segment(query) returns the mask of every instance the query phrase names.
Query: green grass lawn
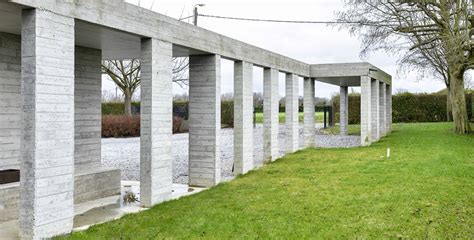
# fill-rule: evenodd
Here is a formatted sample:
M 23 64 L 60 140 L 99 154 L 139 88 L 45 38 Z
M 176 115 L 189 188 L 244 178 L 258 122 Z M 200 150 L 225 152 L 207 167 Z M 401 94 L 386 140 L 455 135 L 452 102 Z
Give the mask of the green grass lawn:
M 331 135 L 338 135 L 340 132 L 340 126 L 338 125 L 329 127 L 321 130 L 326 134 Z M 348 134 L 351 135 L 360 135 L 360 125 L 358 124 L 351 124 L 349 125 L 348 126 Z
M 322 112 L 315 112 L 315 122 L 322 123 L 323 123 L 324 119 L 324 113 Z M 255 119 L 256 123 L 263 123 L 263 113 L 255 113 L 256 115 Z M 285 121 L 286 117 L 284 112 L 280 112 L 279 115 L 279 123 L 285 123 Z M 303 112 L 299 112 L 299 122 L 301 122 L 302 123 L 304 119 L 304 114 Z
M 147 211 L 126 216 L 119 220 L 95 226 L 83 232 L 77 232 L 67 238 L 74 239 L 158 239 L 167 238 L 176 239 L 201 238 L 216 239 L 239 238 L 254 239 L 258 238 L 299 239 L 315 238 L 324 239 L 354 239 L 425 238 L 442 239 L 451 238 L 474 239 L 474 135 L 456 135 L 450 130 L 452 123 L 421 123 L 417 124 L 394 124 L 392 134 L 371 146 L 349 149 L 309 149 L 285 156 L 277 161 L 230 182 L 224 183 L 204 192 L 158 205 Z M 385 155 L 388 146 L 391 150 L 391 157 L 386 160 Z

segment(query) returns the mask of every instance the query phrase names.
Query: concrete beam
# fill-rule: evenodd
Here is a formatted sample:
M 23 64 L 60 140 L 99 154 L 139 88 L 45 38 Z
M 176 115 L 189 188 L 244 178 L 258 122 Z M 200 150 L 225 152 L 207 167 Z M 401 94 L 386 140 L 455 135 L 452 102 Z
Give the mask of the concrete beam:
M 324 82 L 335 85 L 342 86 L 360 86 L 360 76 L 368 76 L 379 80 L 388 84 L 391 84 L 391 76 L 386 73 L 382 70 L 371 64 L 367 62 L 357 62 L 355 63 L 342 63 L 320 64 L 314 64 L 310 65 L 310 75 L 318 81 Z
M 299 148 L 299 130 L 298 115 L 299 111 L 298 106 L 298 76 L 294 74 L 288 73 L 286 75 L 286 99 L 285 103 L 286 117 L 286 152 L 291 153 L 297 151 Z
M 141 103 L 140 170 L 140 181 L 141 205 L 145 207 L 149 207 L 153 205 L 170 199 L 172 192 L 172 154 L 171 150 L 172 136 L 172 44 L 155 39 L 142 39 L 141 49 Z
M 294 73 L 303 76 L 309 76 L 309 65 L 302 62 L 225 36 L 184 22 L 132 4 L 121 1 L 99 0 L 92 1 L 88 0 L 62 1 L 26 0 L 12 0 L 12 2 L 31 7 L 44 9 L 85 21 L 130 33 L 143 37 L 155 38 L 188 48 L 197 50 L 208 53 L 220 55 L 229 59 L 249 62 L 260 66 L 278 69 L 282 71 Z
M 23 11 L 21 55 L 22 56 L 21 81 L 22 111 L 22 125 L 20 197 L 20 239 L 41 239 L 71 232 L 73 226 L 74 208 L 73 198 L 74 194 L 74 19 L 39 9 L 29 9 Z
M 278 70 L 274 69 L 266 68 L 264 71 L 264 120 L 263 126 L 264 136 L 264 161 L 268 162 L 273 161 L 277 159 L 279 154 L 278 143 L 279 121 L 279 102 L 280 98 L 279 93 L 279 74 Z
M 304 135 L 304 147 L 314 147 L 315 143 L 315 133 L 316 135 L 315 126 L 315 84 L 314 79 L 310 78 L 304 78 Z
M 220 183 L 221 175 L 220 144 L 221 114 L 221 57 L 218 55 L 195 55 L 189 57 L 189 184 L 192 186 L 209 187 Z
M 234 164 L 235 162 L 234 171 L 237 174 L 244 174 L 253 169 L 254 165 L 253 156 L 253 83 L 253 66 L 251 63 L 238 61 L 234 63 Z
M 379 140 L 380 138 L 380 128 L 379 123 L 380 125 L 379 116 L 380 118 L 379 111 L 379 106 L 380 108 L 379 101 L 379 81 L 375 79 L 372 79 L 371 82 L 371 130 L 372 128 L 371 142 L 375 142 Z
M 349 106 L 348 99 L 348 87 L 346 86 L 341 86 L 340 89 L 340 135 L 348 135 L 348 104 Z
M 371 98 L 371 78 L 367 76 L 361 76 L 360 80 L 361 84 L 361 111 L 360 109 L 361 117 L 361 145 L 364 146 L 370 145 L 372 137 L 372 130 L 371 125 L 372 119 L 371 108 L 372 110 L 371 103 L 372 103 Z

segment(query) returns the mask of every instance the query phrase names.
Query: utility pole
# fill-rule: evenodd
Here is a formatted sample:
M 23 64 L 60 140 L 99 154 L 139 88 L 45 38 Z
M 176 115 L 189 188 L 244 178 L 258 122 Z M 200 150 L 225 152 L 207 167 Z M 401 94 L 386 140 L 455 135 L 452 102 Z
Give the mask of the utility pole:
M 198 20 L 198 7 L 202 7 L 206 5 L 204 4 L 197 4 L 195 5 L 194 6 L 194 25 L 197 26 Z

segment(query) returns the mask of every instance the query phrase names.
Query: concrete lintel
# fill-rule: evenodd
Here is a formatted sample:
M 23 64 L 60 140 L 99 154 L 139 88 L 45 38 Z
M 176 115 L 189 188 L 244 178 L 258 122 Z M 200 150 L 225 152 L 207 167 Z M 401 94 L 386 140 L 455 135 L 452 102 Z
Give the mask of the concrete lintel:
M 368 76 L 372 78 L 377 79 L 391 85 L 391 76 L 375 66 L 367 62 L 357 62 L 355 63 L 340 63 L 320 64 L 316 64 L 310 65 L 310 73 L 311 77 L 316 78 L 316 80 L 327 83 L 340 86 L 360 86 L 360 76 Z
M 178 20 L 138 6 L 122 1 L 99 0 L 93 1 L 86 0 L 64 1 L 17 0 L 12 0 L 11 2 L 34 8 L 40 8 L 88 22 L 98 25 L 144 37 L 155 38 L 208 53 L 224 56 L 229 58 L 248 62 L 266 67 L 273 68 L 295 73 L 304 76 L 309 76 L 309 65 L 301 61 L 284 56 L 225 36 Z

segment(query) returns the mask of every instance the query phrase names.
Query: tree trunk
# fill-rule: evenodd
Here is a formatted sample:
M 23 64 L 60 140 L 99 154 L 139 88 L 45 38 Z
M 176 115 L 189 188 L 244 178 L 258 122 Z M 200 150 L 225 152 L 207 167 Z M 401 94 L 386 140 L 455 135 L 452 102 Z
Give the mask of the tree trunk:
M 124 91 L 124 111 L 126 116 L 130 116 L 132 115 L 131 108 L 131 104 L 132 98 L 131 94 L 127 91 Z
M 453 112 L 452 96 L 451 87 L 447 87 L 447 100 L 446 104 L 447 110 L 447 120 L 448 122 L 452 122 L 453 121 L 453 117 L 452 116 Z
M 456 73 L 450 72 L 452 99 L 453 120 L 454 124 L 454 129 L 456 133 L 461 134 L 469 133 L 471 129 L 470 128 L 468 116 L 465 96 L 464 89 L 464 84 L 463 73 Z

